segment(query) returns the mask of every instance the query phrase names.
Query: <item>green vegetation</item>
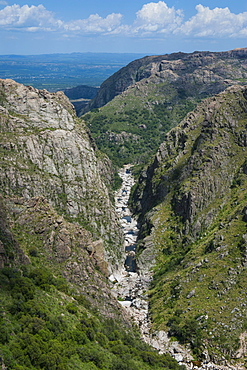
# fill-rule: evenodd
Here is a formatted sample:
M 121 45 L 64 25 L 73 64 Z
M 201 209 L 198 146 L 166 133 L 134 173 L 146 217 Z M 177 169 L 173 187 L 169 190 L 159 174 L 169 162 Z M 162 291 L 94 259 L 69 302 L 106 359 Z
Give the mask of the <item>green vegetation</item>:
M 83 246 L 88 244 L 88 233 L 76 224 L 63 221 L 63 227 L 54 210 L 43 200 L 37 208 L 25 208 L 22 203 L 17 205 L 18 211 L 16 215 L 8 213 L 9 208 L 2 203 L 0 210 L 0 239 L 6 249 L 6 255 L 12 267 L 5 267 L 0 270 L 0 360 L 1 365 L 14 370 L 44 370 L 101 369 L 105 370 L 154 369 L 183 369 L 168 355 L 160 355 L 149 346 L 143 342 L 137 329 L 123 320 L 116 302 L 110 295 L 110 289 L 107 284 L 107 280 Z M 79 285 L 73 271 L 70 266 L 76 264 L 77 274 L 79 263 L 84 272 L 80 272 Z M 23 253 L 29 257 L 30 263 L 23 266 L 18 263 L 18 258 L 23 258 Z M 68 245 L 71 249 L 71 258 L 63 256 Z M 12 220 L 12 228 L 5 223 L 7 218 Z M 62 274 L 70 272 L 72 274 L 65 279 Z M 60 241 L 66 237 L 66 243 L 61 245 Z M 52 234 L 54 239 L 51 245 L 49 239 Z M 107 307 L 112 308 L 108 313 Z M 55 233 L 53 227 L 56 223 Z
M 128 163 L 135 163 L 135 176 L 148 161 L 151 165 L 132 192 L 132 207 L 137 207 L 143 240 L 139 241 L 138 258 L 142 258 L 142 249 L 150 248 L 149 260 L 143 262 L 155 261 L 149 296 L 150 315 L 153 322 L 153 330 L 166 330 L 171 338 L 189 346 L 198 360 L 203 359 L 207 351 L 213 360 L 228 360 L 236 356 L 240 335 L 247 330 L 245 294 L 247 285 L 247 227 L 246 93 L 236 87 L 229 94 L 210 99 L 210 106 L 206 101 L 178 127 L 168 134 L 166 133 L 197 105 L 198 99 L 212 93 L 217 83 L 211 75 L 213 83 L 199 95 L 202 85 L 206 85 L 207 74 L 199 84 L 201 68 L 186 85 L 181 86 L 174 74 L 174 84 L 166 83 L 164 78 L 143 79 L 101 108 L 88 113 L 83 117 L 99 148 L 112 159 L 116 167 Z M 15 370 L 52 370 L 93 369 L 114 370 L 182 369 L 169 355 L 160 355 L 141 340 L 139 331 L 122 316 L 120 307 L 112 296 L 107 278 L 108 268 L 103 252 L 116 255 L 108 262 L 114 265 L 120 260 L 118 244 L 106 226 L 110 218 L 101 223 L 98 216 L 105 211 L 105 191 L 94 184 L 92 193 L 85 191 L 77 204 L 84 208 L 73 217 L 68 216 L 68 202 L 72 210 L 76 209 L 69 197 L 82 182 L 82 176 L 75 176 L 75 185 L 61 174 L 51 176 L 23 155 L 22 140 L 18 140 L 17 129 L 28 137 L 32 135 L 42 136 L 44 130 L 14 125 L 8 130 L 9 117 L 2 115 L 1 121 L 5 130 L 1 148 L 3 173 L 9 168 L 10 175 L 2 178 L 2 188 L 9 191 L 5 211 L 1 200 L 0 215 L 1 265 L 6 265 L 0 271 L 0 366 Z M 36 182 L 42 184 L 48 179 L 44 196 L 56 203 L 61 218 L 43 197 L 28 200 L 19 197 Z M 101 236 L 107 236 L 108 245 L 92 243 Z M 96 150 L 98 160 L 107 164 L 107 157 Z M 154 164 L 151 158 L 166 136 Z M 105 171 L 105 182 L 109 185 L 113 176 Z M 121 180 L 115 175 L 113 188 L 119 188 Z M 13 116 L 16 123 L 25 118 L 16 112 Z M 186 81 L 187 77 L 180 60 L 178 67 Z M 52 180 L 58 176 L 60 192 Z M 22 181 L 17 181 L 19 173 L 26 173 Z M 83 124 L 78 117 L 76 131 Z M 10 178 L 16 185 L 16 190 L 10 182 Z M 2 93 L 0 103 L 6 99 Z M 145 67 L 139 73 L 145 75 Z
M 146 183 L 142 181 L 133 192 L 132 206 L 142 195 L 143 209 L 149 201 L 148 214 L 139 214 L 144 223 L 142 227 L 144 237 L 150 233 L 150 225 L 155 225 L 152 229 L 152 238 L 156 259 L 152 284 L 149 292 L 150 310 L 154 330 L 165 330 L 183 344 L 189 344 L 197 358 L 202 359 L 206 348 L 212 358 L 219 358 L 223 356 L 228 360 L 234 357 L 239 346 L 239 335 L 246 331 L 246 309 L 244 296 L 247 285 L 246 262 L 247 254 L 246 217 L 247 183 L 245 132 L 247 117 L 245 108 L 244 91 L 221 94 L 219 106 L 217 99 L 205 102 L 197 109 L 194 119 L 189 125 L 184 122 L 170 133 L 163 148 L 164 158 L 157 163 L 152 176 L 147 174 Z M 216 107 L 211 114 L 211 119 L 205 122 L 200 109 L 207 112 L 206 105 L 213 101 Z M 183 151 L 181 156 L 180 143 L 183 138 Z M 153 200 L 149 200 L 151 187 Z M 145 244 L 140 240 L 140 245 L 145 249 Z M 172 148 L 168 153 L 165 148 Z
M 135 370 L 144 369 L 182 369 L 169 355 L 159 355 L 141 340 L 137 331 L 124 329 L 121 324 L 112 319 L 104 318 L 94 311 L 83 296 L 69 293 L 69 289 L 65 279 L 61 285 L 61 278 L 56 278 L 47 268 L 34 268 L 30 266 L 25 266 L 18 268 L 3 268 L 0 272 L 1 297 L 0 316 L 0 360 L 8 369 L 19 370 L 49 369 L 53 370 L 86 369 Z
M 117 96 L 105 106 L 99 109 L 95 109 L 83 116 L 94 138 L 99 149 L 107 154 L 114 164 L 120 167 L 125 164 L 131 163 L 144 165 L 157 150 L 160 144 L 164 141 L 165 135 L 172 127 L 176 126 L 184 116 L 196 106 L 197 101 L 190 97 L 180 97 L 179 91 L 171 87 L 166 83 L 150 84 L 148 86 L 140 87 L 141 91 L 137 90 L 129 91 L 127 95 Z

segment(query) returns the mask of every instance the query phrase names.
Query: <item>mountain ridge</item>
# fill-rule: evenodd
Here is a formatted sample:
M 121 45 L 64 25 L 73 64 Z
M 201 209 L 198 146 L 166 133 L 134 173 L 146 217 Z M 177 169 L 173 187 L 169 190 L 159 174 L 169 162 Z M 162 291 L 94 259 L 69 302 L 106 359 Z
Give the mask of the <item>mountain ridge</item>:
M 132 328 L 130 319 L 111 292 L 110 274 L 122 269 L 124 262 L 123 236 L 114 207 L 112 189 L 114 170 L 108 157 L 97 149 L 94 139 L 96 132 L 90 133 L 91 118 L 99 126 L 106 120 L 108 126 L 115 123 L 105 116 L 117 106 L 116 113 L 123 108 L 124 98 L 128 109 L 142 99 L 146 109 L 139 118 L 135 109 L 128 110 L 128 121 L 124 123 L 126 128 L 133 119 L 140 123 L 136 130 L 111 132 L 111 140 L 120 142 L 122 153 L 125 139 L 131 137 L 136 146 L 127 148 L 134 163 L 139 141 L 146 151 L 138 131 L 146 132 L 145 140 L 150 141 L 157 133 L 150 118 L 155 110 L 161 143 L 154 157 L 148 153 L 149 165 L 143 169 L 132 192 L 130 204 L 138 219 L 140 228 L 137 247 L 137 267 L 140 277 L 153 275 L 148 293 L 149 313 L 152 323 L 150 339 L 170 337 L 170 341 L 176 340 L 194 353 L 195 365 L 207 370 L 211 367 L 242 370 L 246 364 L 246 313 L 247 219 L 247 138 L 246 133 L 247 111 L 246 62 L 247 48 L 221 54 L 227 58 L 238 54 L 239 60 L 226 69 L 222 60 L 215 68 L 222 71 L 220 76 L 201 70 L 202 53 L 193 53 L 190 76 L 182 71 L 184 54 L 175 54 L 167 61 L 157 56 L 158 64 L 150 65 L 139 72 L 140 81 L 133 84 L 98 111 L 92 112 L 80 119 L 76 115 L 73 107 L 62 92 L 53 93 L 24 86 L 10 80 L 0 80 L 0 186 L 2 194 L 0 200 L 0 278 L 1 284 L 0 341 L 2 366 L 12 369 L 50 368 L 57 370 L 108 368 L 112 370 L 163 368 L 185 369 L 165 355 L 160 356 L 144 344 Z M 233 85 L 218 94 L 204 99 L 197 106 L 196 94 L 201 90 L 203 96 L 229 85 Z M 182 81 L 187 81 L 183 90 L 175 82 L 180 72 Z M 203 52 L 203 58 L 213 58 L 211 52 Z M 227 75 L 233 77 L 230 81 L 223 78 Z M 168 126 L 159 127 L 164 120 Z M 191 85 L 198 88 L 191 93 Z M 177 120 L 185 116 L 177 126 Z M 192 77 L 198 82 L 193 85 Z
M 96 239 L 104 236 L 105 242 L 108 247 L 121 245 L 122 237 L 118 227 L 117 218 L 111 201 L 108 187 L 113 175 L 113 170 L 107 157 L 99 153 L 92 141 L 86 127 L 77 119 L 72 105 L 62 92 L 50 93 L 45 90 L 37 90 L 31 87 L 26 87 L 10 80 L 1 80 L 1 153 L 1 171 L 0 182 L 2 191 L 9 196 L 17 195 L 28 199 L 35 196 L 45 196 L 57 210 L 68 217 L 80 221 L 93 232 Z M 119 253 L 118 259 L 122 260 Z
M 124 260 L 122 231 L 112 202 L 112 185 L 114 171 L 108 158 L 98 150 L 84 122 L 77 118 L 72 105 L 62 92 L 54 93 L 21 85 L 11 80 L 0 80 L 0 270 L 0 363 L 2 369 L 25 370 L 43 369 L 64 370 L 78 369 L 87 370 L 107 369 L 111 370 L 128 369 L 184 369 L 176 361 L 166 354 L 160 356 L 155 350 L 143 342 L 138 332 L 112 292 L 109 274 L 123 268 Z
M 192 111 L 202 99 L 219 93 L 234 84 L 245 84 L 247 80 L 247 48 L 218 53 L 212 52 L 176 53 L 167 55 L 147 57 L 134 61 L 113 75 L 102 84 L 97 96 L 89 105 L 90 112 L 83 115 L 83 119 L 86 121 L 99 148 L 106 153 L 114 163 L 120 166 L 128 163 L 141 164 L 148 161 L 150 157 L 155 154 L 165 137 L 165 133 L 178 124 L 188 112 Z
M 156 56 L 147 56 L 129 63 L 128 65 L 115 73 L 102 84 L 99 92 L 95 99 L 90 104 L 90 109 L 99 108 L 106 104 L 116 96 L 123 92 L 130 86 L 144 78 L 150 77 L 152 73 L 161 72 L 165 66 L 162 66 L 162 62 L 167 61 L 174 61 L 179 60 L 187 62 L 191 62 L 191 67 L 206 66 L 213 62 L 213 59 L 243 59 L 247 59 L 247 48 L 241 48 L 223 52 L 197 51 L 190 53 L 177 52 L 171 54 L 167 54 Z M 124 80 L 125 75 L 127 75 L 129 79 Z M 116 86 L 114 89 L 114 82 Z
M 141 274 L 153 269 L 153 282 L 149 293 L 150 301 L 150 309 L 154 330 L 167 330 L 170 336 L 175 336 L 182 343 L 188 342 L 199 358 L 204 359 L 208 356 L 215 362 L 222 365 L 239 357 L 243 359 L 246 354 L 239 355 L 239 337 L 245 334 L 246 329 L 245 322 L 246 310 L 244 302 L 244 292 L 246 288 L 246 219 L 245 215 L 246 203 L 246 145 L 247 99 L 246 86 L 232 86 L 214 97 L 206 99 L 177 126 L 167 133 L 165 141 L 161 145 L 151 165 L 141 175 L 132 196 L 132 206 L 139 218 L 141 226 L 138 246 L 139 252 L 137 261 Z

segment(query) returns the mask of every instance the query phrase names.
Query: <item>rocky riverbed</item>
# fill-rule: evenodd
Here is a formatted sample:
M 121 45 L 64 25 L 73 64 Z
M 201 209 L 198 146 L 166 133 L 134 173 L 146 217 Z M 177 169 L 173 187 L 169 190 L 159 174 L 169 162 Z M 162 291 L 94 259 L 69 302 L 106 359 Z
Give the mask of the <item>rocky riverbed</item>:
M 121 305 L 127 310 L 129 314 L 140 328 L 142 335 L 144 336 L 149 334 L 148 305 L 146 294 L 151 278 L 151 275 L 143 277 L 138 274 L 136 270 L 136 261 L 135 257 L 136 249 L 136 242 L 138 234 L 138 227 L 136 219 L 132 216 L 128 206 L 128 201 L 131 189 L 134 184 L 134 179 L 131 173 L 131 165 L 126 165 L 118 172 L 123 181 L 121 188 L 115 193 L 115 204 L 116 208 L 124 234 L 125 260 L 125 264 L 122 270 L 118 274 L 110 275 L 110 280 L 114 283 L 113 290 L 114 295 L 116 295 Z
M 232 366 L 226 363 L 221 365 L 217 365 L 211 362 L 207 353 L 204 353 L 205 360 L 201 363 L 194 361 L 190 349 L 180 345 L 177 341 L 171 341 L 165 331 L 151 332 L 151 324 L 149 319 L 148 308 L 147 291 L 152 278 L 151 273 L 142 275 L 137 272 L 136 260 L 135 256 L 136 250 L 136 244 L 138 233 L 138 226 L 137 222 L 131 213 L 128 207 L 128 201 L 131 189 L 134 184 L 134 179 L 131 173 L 131 165 L 126 165 L 118 172 L 123 181 L 121 188 L 115 193 L 115 205 L 124 234 L 125 260 L 125 264 L 122 269 L 110 276 L 110 280 L 113 284 L 112 292 L 118 299 L 120 303 L 126 310 L 129 315 L 134 321 L 139 326 L 143 340 L 159 351 L 159 353 L 170 353 L 181 365 L 185 365 L 187 369 L 212 370 L 244 370 L 243 366 Z

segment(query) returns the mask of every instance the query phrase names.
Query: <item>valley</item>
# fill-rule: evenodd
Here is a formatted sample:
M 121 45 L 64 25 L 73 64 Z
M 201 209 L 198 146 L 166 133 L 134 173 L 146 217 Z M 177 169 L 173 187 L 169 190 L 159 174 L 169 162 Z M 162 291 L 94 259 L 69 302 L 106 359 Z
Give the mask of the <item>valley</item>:
M 246 132 L 247 114 L 247 48 L 218 53 L 205 52 L 181 53 L 141 58 L 118 70 L 97 89 L 82 86 L 68 91 L 71 101 L 78 90 L 92 94 L 88 105 L 76 110 L 64 92 L 51 92 L 24 85 L 9 79 L 0 79 L 0 363 L 3 369 L 14 370 L 97 370 L 138 370 L 161 369 L 182 370 L 195 368 L 203 370 L 244 370 L 247 362 L 246 342 L 247 236 L 247 140 Z
M 171 339 L 167 332 L 163 330 L 152 330 L 152 321 L 149 313 L 148 292 L 152 283 L 152 272 L 142 271 L 136 263 L 136 251 L 138 231 L 137 222 L 128 207 L 128 203 L 131 189 L 134 184 L 134 179 L 131 170 L 132 165 L 125 165 L 119 172 L 122 182 L 121 188 L 115 193 L 115 206 L 118 214 L 125 238 L 124 242 L 126 257 L 123 269 L 108 278 L 113 284 L 112 292 L 126 311 L 130 318 L 138 327 L 141 333 L 143 340 L 154 348 L 161 354 L 168 353 L 181 365 L 185 366 L 186 369 L 191 369 L 192 364 L 197 362 L 194 359 L 193 353 L 189 347 L 183 346 L 177 341 Z M 233 369 L 231 370 L 243 369 L 243 367 L 224 365 L 220 365 L 210 361 L 210 357 L 205 353 L 204 361 L 199 361 L 197 367 L 200 370 L 222 370 Z

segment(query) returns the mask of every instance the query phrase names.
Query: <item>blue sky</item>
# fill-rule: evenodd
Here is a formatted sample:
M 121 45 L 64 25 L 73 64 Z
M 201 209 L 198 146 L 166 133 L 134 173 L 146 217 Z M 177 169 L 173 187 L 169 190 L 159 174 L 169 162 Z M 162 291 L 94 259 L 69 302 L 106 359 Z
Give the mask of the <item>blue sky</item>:
M 230 1 L 226 0 L 180 0 L 168 1 L 118 0 L 50 0 L 10 1 L 0 0 L 0 54 L 34 54 L 84 52 L 106 52 L 160 54 L 180 51 L 187 52 L 198 50 L 220 51 L 243 47 L 247 47 L 247 0 Z

